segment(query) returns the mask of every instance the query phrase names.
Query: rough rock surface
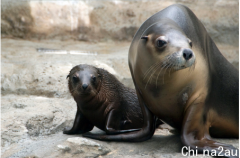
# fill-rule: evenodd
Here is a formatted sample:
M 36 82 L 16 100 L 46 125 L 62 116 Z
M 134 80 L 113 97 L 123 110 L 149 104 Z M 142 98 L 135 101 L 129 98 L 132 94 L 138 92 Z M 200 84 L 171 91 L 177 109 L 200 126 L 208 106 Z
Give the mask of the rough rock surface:
M 63 40 L 72 39 L 84 41 L 106 41 L 110 39 L 115 40 L 126 40 L 131 41 L 134 34 L 143 22 L 152 15 L 172 4 L 179 3 L 188 6 L 197 16 L 203 23 L 214 40 L 215 41 L 220 43 L 231 44 L 238 46 L 239 42 L 239 31 L 238 27 L 239 21 L 239 0 L 200 0 L 202 1 L 195 0 L 191 1 L 183 0 L 154 0 L 150 1 L 140 0 L 128 0 L 106 1 L 101 1 L 91 0 L 87 1 L 83 0 L 59 1 L 46 0 L 42 1 L 26 1 L 2 0 L 1 7 L 1 30 L 2 36 L 8 36 L 18 37 L 26 39 L 32 38 L 41 39 L 59 39 Z
M 81 157 L 98 157 L 102 155 L 105 155 L 111 151 L 107 148 L 101 145 L 100 144 L 88 139 L 84 138 L 76 137 L 72 137 L 74 138 L 68 138 L 64 143 L 57 146 L 62 152 L 64 154 L 61 156 L 66 157 L 72 157 L 72 156 L 77 158 L 78 157 L 81 155 Z

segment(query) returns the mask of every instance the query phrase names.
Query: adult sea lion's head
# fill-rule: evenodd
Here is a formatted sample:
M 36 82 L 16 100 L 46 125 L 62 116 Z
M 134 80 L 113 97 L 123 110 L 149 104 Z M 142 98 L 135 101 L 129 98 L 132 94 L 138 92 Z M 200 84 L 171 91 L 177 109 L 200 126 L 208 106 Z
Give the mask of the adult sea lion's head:
M 147 87 L 147 84 L 151 83 L 150 80 L 156 81 L 156 85 L 158 84 L 158 80 L 162 78 L 167 74 L 171 74 L 178 71 L 188 68 L 193 68 L 195 64 L 196 57 L 194 52 L 193 52 L 192 48 L 194 44 L 177 25 L 175 22 L 169 19 L 163 19 L 153 24 L 146 29 L 139 40 L 137 51 L 138 51 L 137 61 L 141 70 L 142 77 Z

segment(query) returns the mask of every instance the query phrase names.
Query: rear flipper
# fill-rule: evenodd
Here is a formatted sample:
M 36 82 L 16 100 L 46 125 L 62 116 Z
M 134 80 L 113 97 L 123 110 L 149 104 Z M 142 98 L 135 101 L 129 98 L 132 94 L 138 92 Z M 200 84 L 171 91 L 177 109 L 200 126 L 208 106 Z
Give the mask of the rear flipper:
M 121 130 L 124 125 L 132 122 L 128 120 L 122 121 L 121 118 L 122 116 L 121 111 L 118 111 L 113 109 L 113 110 L 110 111 L 107 118 L 106 123 L 105 130 L 106 134 L 110 135 L 117 134 L 127 133 L 128 132 L 138 131 L 141 129 L 131 129 Z
M 145 105 L 142 100 L 139 94 L 138 96 L 140 105 L 142 109 L 143 117 L 143 127 L 140 129 L 119 130 L 115 130 L 119 128 L 120 127 L 114 128 L 116 124 L 117 118 L 114 114 L 116 111 L 113 110 L 110 112 L 109 113 L 106 124 L 106 128 L 105 130 L 108 135 L 95 134 L 87 133 L 83 134 L 84 137 L 86 137 L 99 140 L 112 141 L 124 141 L 135 142 L 144 141 L 151 138 L 153 135 L 155 131 L 155 120 L 156 120 L 154 116 Z
M 110 111 L 107 118 L 106 123 L 105 131 L 107 135 L 113 135 L 126 133 L 135 131 L 139 131 L 141 129 L 132 129 L 120 130 L 122 125 L 123 127 L 125 123 L 129 123 L 131 121 L 126 120 L 121 122 L 121 115 L 118 114 L 122 114 L 114 109 Z M 82 135 L 85 137 L 87 137 L 95 139 L 102 139 L 103 135 L 99 134 L 97 134 L 87 133 Z
M 232 158 L 237 158 L 239 155 L 239 150 L 234 147 L 231 145 L 220 143 L 213 140 L 211 138 L 209 134 L 209 123 L 207 120 L 206 115 L 203 114 L 203 110 L 199 109 L 204 109 L 203 104 L 204 103 L 199 103 L 191 106 L 187 109 L 183 123 L 182 134 L 182 140 L 187 149 L 189 147 L 195 151 L 197 150 L 197 153 L 201 153 L 206 156 L 222 156 Z

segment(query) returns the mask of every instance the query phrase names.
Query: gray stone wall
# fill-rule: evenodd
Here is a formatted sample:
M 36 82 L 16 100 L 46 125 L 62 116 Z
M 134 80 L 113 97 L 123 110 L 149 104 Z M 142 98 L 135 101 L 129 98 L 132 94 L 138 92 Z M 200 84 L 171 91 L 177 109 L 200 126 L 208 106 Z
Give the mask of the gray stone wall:
M 71 39 L 83 41 L 90 41 L 94 42 L 112 40 L 124 40 L 131 41 L 136 31 L 145 20 L 155 13 L 172 4 L 179 3 L 188 6 L 197 16 L 201 20 L 215 42 L 230 45 L 238 46 L 239 42 L 239 1 L 237 0 L 158 0 L 154 1 L 138 0 L 95 1 L 91 0 L 86 1 L 80 0 L 63 1 L 55 0 L 41 0 L 32 1 L 2 0 L 1 8 L 2 12 L 1 17 L 1 29 L 2 37 L 17 37 L 25 39 L 30 39 L 34 38 L 39 39 L 55 39 L 66 40 Z

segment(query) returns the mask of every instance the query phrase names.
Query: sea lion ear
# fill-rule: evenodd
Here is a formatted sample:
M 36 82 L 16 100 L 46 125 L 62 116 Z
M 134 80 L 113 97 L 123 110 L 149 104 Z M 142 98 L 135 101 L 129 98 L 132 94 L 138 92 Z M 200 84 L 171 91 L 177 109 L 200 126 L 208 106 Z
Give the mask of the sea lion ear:
M 70 77 L 70 75 L 67 75 L 66 79 Z
M 148 40 L 148 36 L 145 36 L 141 37 L 141 39 L 143 39 Z
M 188 37 L 187 39 L 188 41 L 190 46 L 192 47 L 192 42 Z

